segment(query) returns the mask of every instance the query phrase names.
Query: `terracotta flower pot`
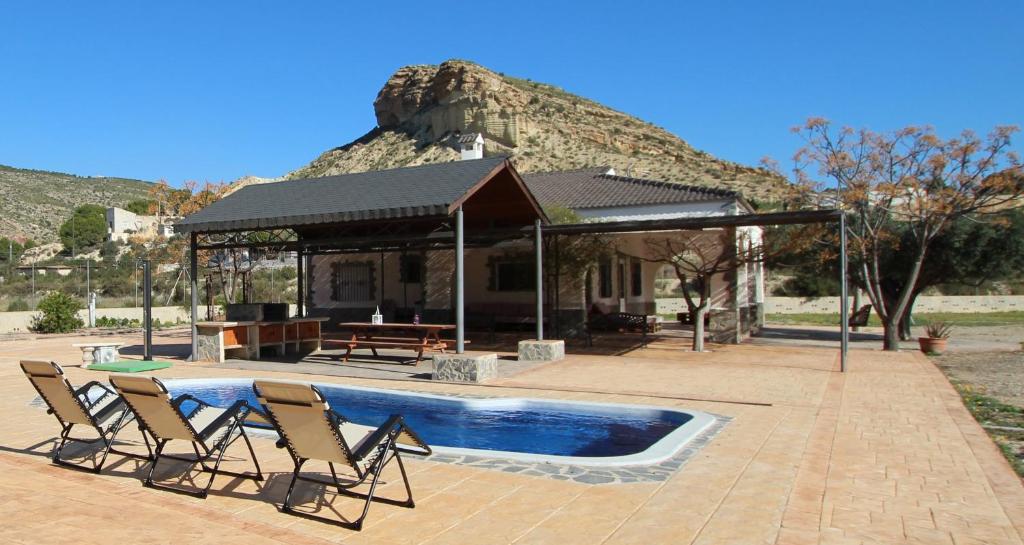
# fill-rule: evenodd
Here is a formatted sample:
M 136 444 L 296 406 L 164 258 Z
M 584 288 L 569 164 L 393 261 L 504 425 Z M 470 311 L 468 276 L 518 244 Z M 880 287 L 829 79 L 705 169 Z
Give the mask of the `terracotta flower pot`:
M 947 345 L 948 339 L 942 338 L 919 337 L 918 341 L 919 341 L 920 350 L 926 354 L 941 354 L 945 352 Z

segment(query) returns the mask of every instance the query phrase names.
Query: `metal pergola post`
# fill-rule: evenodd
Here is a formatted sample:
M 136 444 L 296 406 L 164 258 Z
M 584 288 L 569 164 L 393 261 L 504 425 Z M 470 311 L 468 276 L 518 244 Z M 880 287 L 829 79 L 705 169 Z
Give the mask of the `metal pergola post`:
M 845 372 L 847 367 L 847 363 L 849 339 L 849 319 L 848 315 L 849 311 L 848 300 L 848 279 L 847 238 L 845 214 L 842 214 L 839 219 L 840 237 L 840 302 L 841 310 L 840 314 L 841 324 L 841 343 L 840 366 L 841 372 Z
M 152 280 L 151 261 L 147 259 L 142 261 L 143 274 L 144 278 L 144 295 L 143 293 L 144 307 L 143 325 L 144 331 L 144 361 L 153 361 L 152 346 Z
M 455 287 L 456 354 L 464 354 L 465 342 L 464 318 L 464 230 L 463 207 L 459 206 L 455 212 L 455 274 L 456 278 Z
M 198 349 L 197 322 L 198 306 L 198 248 L 198 234 L 194 232 L 190 234 L 190 296 L 191 326 L 191 360 L 196 361 Z
M 305 253 L 301 247 L 296 251 L 297 259 L 297 287 L 296 310 L 297 317 L 305 317 L 305 312 L 304 306 L 305 300 L 305 269 L 304 265 L 305 257 Z
M 538 341 L 543 340 L 544 329 L 543 296 L 543 267 L 542 262 L 543 246 L 541 220 L 537 218 L 534 223 L 535 249 L 535 281 L 536 287 L 535 291 L 536 315 L 536 338 Z

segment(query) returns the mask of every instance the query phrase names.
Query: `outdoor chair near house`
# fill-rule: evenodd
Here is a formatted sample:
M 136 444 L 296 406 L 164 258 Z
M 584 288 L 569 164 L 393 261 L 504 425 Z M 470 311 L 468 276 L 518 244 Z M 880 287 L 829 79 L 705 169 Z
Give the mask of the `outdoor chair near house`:
M 278 447 L 287 449 L 294 462 L 292 478 L 282 504 L 282 511 L 335 524 L 360 531 L 372 501 L 411 508 L 415 507 L 410 485 L 401 454 L 430 455 L 432 450 L 405 423 L 401 416 L 393 415 L 382 425 L 376 428 L 358 425 L 347 421 L 342 415 L 331 408 L 322 392 L 311 384 L 256 380 L 253 385 L 254 392 L 265 411 L 265 415 L 281 436 Z M 298 480 L 317 483 L 334 487 L 340 495 L 364 499 L 362 514 L 352 522 L 324 518 L 295 510 L 290 501 Z M 406 501 L 375 497 L 375 492 L 384 469 L 392 459 L 396 461 L 404 483 L 407 496 Z M 312 460 L 327 462 L 331 475 L 331 482 L 300 475 L 303 465 Z M 343 483 L 337 476 L 335 464 L 347 466 L 355 477 Z M 370 481 L 367 493 L 356 493 L 352 489 Z
M 115 437 L 135 417 L 115 391 L 97 381 L 93 381 L 75 389 L 66 378 L 60 365 L 53 362 L 24 360 L 19 363 L 23 371 L 47 406 L 47 413 L 55 415 L 61 426 L 60 439 L 52 455 L 53 463 L 73 468 L 100 472 L 110 452 L 132 457 L 146 458 L 146 456 L 113 449 Z M 62 451 L 69 442 L 92 444 L 102 441 L 104 450 L 97 461 L 94 457 L 92 466 L 70 462 L 61 458 Z M 72 429 L 76 426 L 90 428 L 97 434 L 96 438 L 83 438 L 71 437 Z M 151 447 L 146 439 L 147 451 Z
M 863 306 L 851 315 L 848 320 L 848 327 L 860 327 L 867 326 L 873 306 L 869 304 Z
M 226 409 L 215 407 L 188 394 L 183 394 L 172 399 L 165 385 L 156 378 L 120 375 L 112 375 L 109 380 L 136 416 L 144 432 L 149 434 L 155 441 L 156 447 L 144 486 L 205 498 L 218 474 L 263 481 L 263 476 L 251 443 L 242 425 L 253 410 L 245 401 L 239 400 Z M 155 483 L 153 477 L 159 461 L 164 458 L 188 462 L 191 468 L 198 464 L 203 472 L 211 473 L 209 480 L 203 490 L 195 491 Z M 245 442 L 256 470 L 256 474 L 228 472 L 220 469 L 226 449 L 240 438 Z M 176 439 L 190 443 L 195 454 L 194 458 L 163 453 L 169 442 Z M 186 411 L 183 407 L 187 402 L 195 406 Z M 207 464 L 212 460 L 212 467 Z
M 593 332 L 607 332 L 630 333 L 637 332 L 641 334 L 641 342 L 643 347 L 647 347 L 649 328 L 649 323 L 646 315 L 620 312 L 608 313 L 596 313 L 592 312 L 588 316 L 586 331 L 588 346 L 593 346 Z

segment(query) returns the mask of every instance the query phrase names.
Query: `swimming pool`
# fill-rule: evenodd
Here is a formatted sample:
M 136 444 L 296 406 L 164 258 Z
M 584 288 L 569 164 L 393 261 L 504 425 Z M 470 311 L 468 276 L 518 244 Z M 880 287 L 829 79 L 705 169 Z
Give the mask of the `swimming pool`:
M 333 409 L 355 423 L 372 426 L 381 425 L 391 414 L 401 414 L 412 428 L 439 453 L 483 456 L 586 465 L 624 465 L 657 463 L 673 455 L 691 439 L 713 423 L 715 417 L 698 411 L 682 411 L 660 407 L 523 398 L 466 398 L 393 390 L 323 384 L 318 384 Z M 173 395 L 188 393 L 213 405 L 226 406 L 238 399 L 245 399 L 258 408 L 249 379 L 175 379 L 163 381 Z

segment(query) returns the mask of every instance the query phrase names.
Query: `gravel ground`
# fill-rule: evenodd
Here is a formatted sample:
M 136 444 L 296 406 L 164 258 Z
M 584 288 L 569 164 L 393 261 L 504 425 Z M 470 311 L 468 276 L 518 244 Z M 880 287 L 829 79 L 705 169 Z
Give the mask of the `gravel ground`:
M 954 381 L 972 385 L 978 393 L 989 396 L 1011 405 L 1024 408 L 1024 352 L 951 352 L 934 358 L 938 366 Z
M 1024 476 L 1024 352 L 953 352 L 932 358 L 957 387 L 967 407 L 1001 449 L 1019 475 Z

